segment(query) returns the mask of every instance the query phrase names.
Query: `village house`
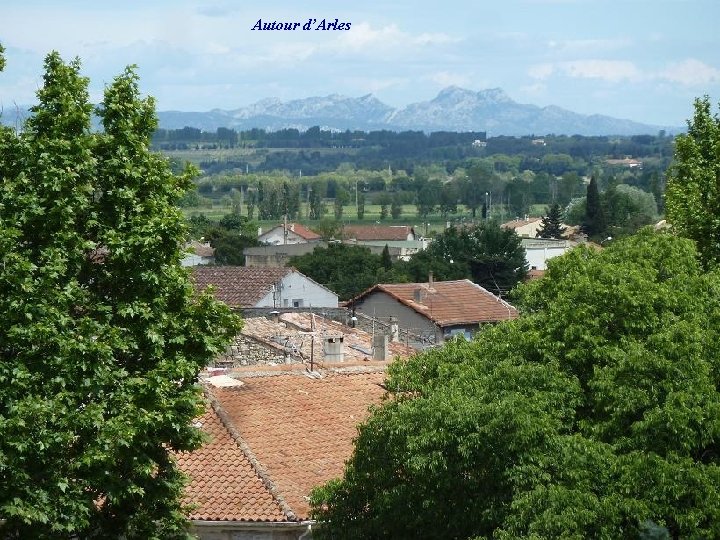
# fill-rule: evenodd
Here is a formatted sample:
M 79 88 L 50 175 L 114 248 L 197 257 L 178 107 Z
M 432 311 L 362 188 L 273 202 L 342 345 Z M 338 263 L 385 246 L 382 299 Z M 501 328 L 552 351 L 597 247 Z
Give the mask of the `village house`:
M 542 218 L 525 216 L 525 217 L 506 222 L 500 225 L 503 229 L 513 230 L 518 236 L 523 237 L 536 238 L 539 230 L 542 228 Z
M 213 264 L 215 260 L 215 250 L 206 242 L 200 242 L 196 240 L 192 240 L 185 248 L 185 255 L 181 262 L 182 266 L 192 266 Z
M 338 295 L 293 268 L 221 266 L 198 266 L 193 268 L 192 278 L 197 289 L 202 290 L 213 285 L 215 297 L 231 307 L 240 309 L 255 308 L 338 308 Z
M 481 324 L 494 323 L 518 317 L 517 309 L 480 286 L 466 279 L 462 280 L 433 282 L 432 275 L 427 283 L 379 284 L 367 290 L 349 302 L 348 306 L 356 316 L 361 315 L 371 320 L 387 321 L 398 326 L 390 335 L 398 334 L 398 339 L 407 341 L 411 345 L 420 348 L 439 344 L 452 337 L 461 335 L 469 339 L 479 330 Z
M 281 224 L 274 227 L 265 232 L 260 232 L 257 239 L 262 243 L 272 245 L 305 244 L 313 242 L 317 242 L 321 240 L 321 236 L 308 228 L 298 223 L 290 223 L 286 224 Z
M 577 243 L 569 240 L 559 239 L 525 238 L 521 238 L 521 243 L 525 251 L 528 264 L 530 269 L 543 270 L 547 269 L 547 261 L 552 258 L 562 255 L 577 245 Z
M 189 478 L 184 501 L 191 506 L 191 532 L 202 540 L 272 540 L 311 539 L 313 524 L 308 497 L 313 488 L 342 475 L 345 461 L 351 456 L 357 425 L 367 418 L 369 405 L 380 404 L 383 394 L 384 366 L 366 368 L 356 367 L 308 372 L 303 369 L 259 373 L 251 370 L 235 371 L 232 378 L 224 375 L 205 378 L 205 388 L 208 404 L 205 412 L 195 423 L 210 438 L 206 444 L 194 452 L 177 454 L 179 467 Z
M 411 256 L 427 248 L 428 240 L 416 234 L 413 227 L 405 225 L 347 225 L 343 228 L 342 235 L 343 243 L 381 247 L 388 246 L 390 250 L 394 248 L 400 250 L 398 257 L 403 260 L 408 260 Z

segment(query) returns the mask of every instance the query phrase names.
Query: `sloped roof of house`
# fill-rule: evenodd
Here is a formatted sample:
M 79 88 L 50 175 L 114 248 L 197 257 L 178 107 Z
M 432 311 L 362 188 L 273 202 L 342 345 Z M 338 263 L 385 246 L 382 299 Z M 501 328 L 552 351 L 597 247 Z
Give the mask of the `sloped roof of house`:
M 214 257 L 215 249 L 208 244 L 203 243 L 196 240 L 191 240 L 187 247 L 191 249 L 194 254 L 201 257 Z
M 320 240 L 321 236 L 315 232 L 301 224 L 297 223 L 287 223 L 287 229 L 295 234 L 300 237 L 308 241 L 316 240 Z M 283 230 L 284 224 L 279 224 L 260 235 L 260 237 L 264 236 L 278 229 Z
M 518 317 L 518 312 L 514 307 L 482 287 L 464 278 L 464 280 L 442 281 L 430 283 L 378 284 L 359 295 L 351 302 L 357 302 L 376 292 L 384 293 L 431 320 L 440 327 L 487 322 L 496 322 Z
M 308 496 L 312 488 L 342 475 L 344 464 L 351 455 L 353 438 L 357 435 L 356 426 L 367 417 L 369 405 L 379 403 L 384 393 L 382 369 L 359 372 L 327 372 L 320 378 L 308 377 L 305 372 L 242 377 L 244 385 L 237 387 L 207 389 L 211 404 L 201 420 L 203 430 L 213 439 L 195 453 L 182 453 L 177 456 L 180 467 L 191 479 L 186 491 L 186 502 L 197 506 L 189 518 L 197 520 L 220 521 L 230 520 L 271 522 L 304 520 L 309 517 Z
M 383 226 L 379 225 L 372 225 L 370 226 L 345 226 L 343 230 L 343 237 L 350 239 L 355 239 L 360 241 L 365 240 L 377 240 L 400 241 L 406 241 L 409 234 L 415 234 L 413 227 L 404 225 Z
M 195 266 L 192 271 L 192 277 L 197 289 L 203 290 L 210 285 L 215 287 L 215 297 L 232 307 L 244 308 L 253 306 L 272 290 L 272 286 L 282 280 L 286 275 L 296 270 L 286 267 L 251 267 L 229 266 Z
M 540 217 L 529 217 L 524 219 L 518 219 L 506 222 L 500 225 L 502 228 L 515 230 L 515 229 L 537 222 L 541 221 L 543 219 Z

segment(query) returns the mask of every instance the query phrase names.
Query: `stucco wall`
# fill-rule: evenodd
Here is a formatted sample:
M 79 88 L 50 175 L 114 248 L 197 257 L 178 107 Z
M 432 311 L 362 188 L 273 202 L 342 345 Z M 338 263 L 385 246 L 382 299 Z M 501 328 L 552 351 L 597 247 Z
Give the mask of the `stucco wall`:
M 270 292 L 261 300 L 257 303 L 255 307 L 275 307 L 279 308 L 290 307 L 317 307 L 338 308 L 338 296 L 299 273 L 295 272 L 291 272 L 282 279 L 279 289 L 274 293 Z M 299 301 L 299 305 L 295 305 L 294 301 Z

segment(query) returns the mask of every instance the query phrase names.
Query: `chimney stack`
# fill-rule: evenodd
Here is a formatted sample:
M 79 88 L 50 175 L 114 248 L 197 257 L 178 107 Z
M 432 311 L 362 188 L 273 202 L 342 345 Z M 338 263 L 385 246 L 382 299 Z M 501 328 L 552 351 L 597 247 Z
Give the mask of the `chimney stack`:
M 430 288 L 432 288 L 434 283 L 434 278 L 432 270 L 429 271 L 428 280 L 428 284 Z

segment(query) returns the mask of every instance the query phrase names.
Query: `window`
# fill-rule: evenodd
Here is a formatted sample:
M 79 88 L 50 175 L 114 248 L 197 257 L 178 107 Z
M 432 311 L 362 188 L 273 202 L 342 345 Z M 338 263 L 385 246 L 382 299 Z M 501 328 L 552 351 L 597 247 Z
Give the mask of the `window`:
M 293 299 L 292 302 L 292 304 L 294 308 L 298 308 L 303 307 L 303 300 L 301 299 Z

